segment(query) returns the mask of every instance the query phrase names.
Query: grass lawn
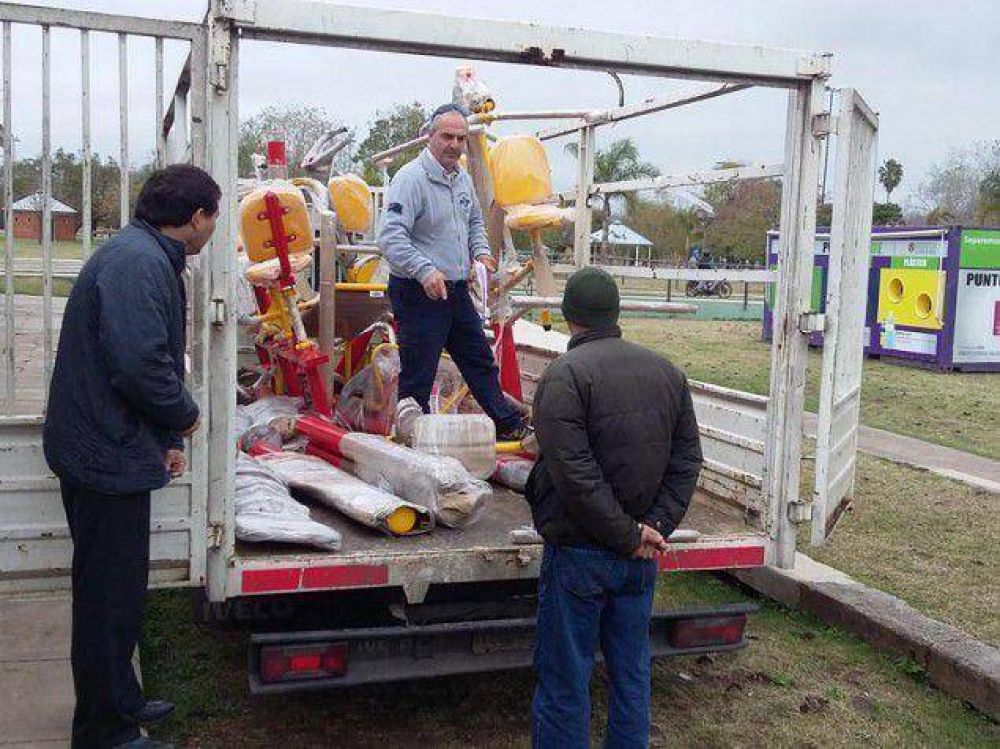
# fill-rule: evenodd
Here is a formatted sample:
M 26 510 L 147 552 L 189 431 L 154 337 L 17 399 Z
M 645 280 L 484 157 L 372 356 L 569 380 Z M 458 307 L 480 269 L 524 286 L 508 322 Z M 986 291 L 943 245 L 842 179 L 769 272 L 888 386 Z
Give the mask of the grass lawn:
M 657 661 L 653 676 L 653 746 L 943 746 L 988 747 L 1000 741 L 999 726 L 927 685 L 915 663 L 888 658 L 847 634 L 774 604 L 766 604 L 751 620 L 749 648 L 736 654 Z M 178 714 L 150 734 L 186 746 L 296 747 L 341 746 L 359 747 L 526 746 L 530 741 L 530 704 L 534 678 L 529 670 L 325 692 L 251 698 L 246 691 L 245 633 L 193 624 L 187 593 L 167 590 L 152 595 L 141 647 L 146 693 L 178 702 Z M 710 576 L 684 575 L 665 579 L 658 592 L 659 607 L 688 601 L 735 600 L 744 594 Z M 594 680 L 593 734 L 602 735 L 607 692 L 604 674 L 599 668 Z
M 861 419 L 865 425 L 911 436 L 1000 460 L 1000 411 L 996 407 L 1000 378 L 995 374 L 937 372 L 865 359 Z M 626 338 L 654 349 L 667 356 L 685 371 L 691 378 L 761 394 L 768 393 L 770 346 L 760 340 L 760 322 L 720 322 L 677 319 L 628 318 L 621 321 Z M 806 408 L 814 412 L 818 410 L 820 351 L 810 353 Z
M 799 548 L 812 557 L 881 590 L 897 595 L 925 614 L 947 622 L 986 642 L 1000 646 L 1000 586 L 996 582 L 1000 575 L 1000 496 L 927 472 L 861 454 L 855 499 L 824 546 L 809 548 L 808 527 L 800 535 Z
M 52 241 L 52 257 L 56 259 L 83 259 L 83 252 L 82 243 L 78 241 Z M 16 238 L 15 243 L 15 257 L 30 258 L 42 258 L 42 246 L 38 241 Z M 3 250 L 2 237 L 0 237 L 0 253 Z M 92 242 L 92 249 L 96 247 L 96 242 Z

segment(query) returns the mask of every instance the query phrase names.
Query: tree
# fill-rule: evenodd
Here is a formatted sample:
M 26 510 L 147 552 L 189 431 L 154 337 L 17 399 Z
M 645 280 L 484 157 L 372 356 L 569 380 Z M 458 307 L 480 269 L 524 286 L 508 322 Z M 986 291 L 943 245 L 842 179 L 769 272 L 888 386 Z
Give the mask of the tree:
M 878 168 L 878 176 L 879 180 L 886 192 L 886 204 L 889 204 L 891 192 L 900 184 L 903 176 L 903 168 L 900 162 L 895 159 L 888 159 Z
M 712 192 L 706 188 L 706 199 L 715 207 L 715 215 L 705 229 L 704 242 L 714 255 L 745 261 L 761 262 L 764 258 L 766 232 L 770 229 L 777 228 L 780 215 L 781 187 L 777 181 L 769 179 L 753 179 L 749 180 L 731 180 L 725 190 L 720 189 Z
M 645 177 L 654 177 L 659 175 L 660 171 L 655 165 L 641 160 L 637 146 L 631 138 L 625 138 L 613 142 L 605 149 L 599 149 L 595 152 L 594 165 L 594 182 L 599 183 L 623 181 Z M 608 254 L 608 238 L 611 215 L 611 194 L 601 193 L 602 202 L 601 221 L 602 230 L 601 259 L 606 258 Z M 624 193 L 624 199 L 629 212 L 633 210 L 638 198 L 635 192 Z M 566 146 L 565 150 L 578 157 L 578 143 L 571 143 Z
M 678 265 L 686 260 L 688 249 L 688 240 L 698 223 L 697 210 L 677 208 L 667 201 L 643 199 L 639 197 L 632 208 L 630 222 L 633 228 L 653 243 L 653 256 L 658 259 L 669 259 Z
M 418 137 L 421 126 L 427 121 L 429 114 L 425 107 L 417 101 L 406 104 L 397 104 L 388 110 L 378 110 L 374 119 L 370 122 L 368 134 L 358 147 L 354 160 L 366 181 L 373 185 L 382 185 L 382 179 L 376 166 L 370 160 L 372 155 Z M 388 170 L 389 176 L 393 176 L 400 167 L 419 153 L 420 147 L 414 147 L 398 156 Z
M 928 213 L 928 223 L 940 223 L 934 219 L 948 218 L 944 223 L 972 223 L 977 222 L 983 196 L 981 186 L 989 175 L 1000 170 L 1000 140 L 977 142 L 966 148 L 952 150 L 944 162 L 929 169 L 929 177 L 921 186 L 918 193 L 923 209 Z
M 897 225 L 903 222 L 903 215 L 901 207 L 897 204 L 889 202 L 884 203 L 873 203 L 873 210 L 872 221 L 874 225 Z
M 988 172 L 980 184 L 979 189 L 979 201 L 977 211 L 977 220 L 987 224 L 1000 223 L 1000 168 Z
M 113 229 L 119 227 L 120 201 L 120 180 L 118 163 L 115 159 L 95 154 L 92 161 L 91 223 L 94 229 L 102 228 Z M 81 212 L 83 208 L 82 179 L 82 159 L 75 153 L 58 148 L 52 155 L 52 194 L 54 198 Z M 37 157 L 15 161 L 13 169 L 14 197 L 17 200 L 41 190 L 41 161 Z M 150 161 L 130 169 L 130 205 L 133 206 L 142 186 L 154 168 L 154 164 Z
M 289 177 L 305 175 L 299 166 L 308 149 L 327 132 L 341 126 L 340 122 L 320 107 L 306 105 L 287 109 L 272 104 L 241 124 L 238 152 L 238 174 L 249 175 L 253 173 L 253 153 L 265 154 L 267 140 L 274 136 L 282 137 L 285 143 Z M 337 157 L 337 164 L 346 167 L 350 162 L 350 154 L 342 152 Z

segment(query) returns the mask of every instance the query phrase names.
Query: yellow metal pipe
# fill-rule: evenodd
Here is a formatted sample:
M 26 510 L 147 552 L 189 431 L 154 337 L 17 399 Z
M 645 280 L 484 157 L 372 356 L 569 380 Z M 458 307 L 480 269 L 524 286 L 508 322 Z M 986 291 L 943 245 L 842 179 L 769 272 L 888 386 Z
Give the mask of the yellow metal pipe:
M 524 447 L 522 441 L 509 441 L 505 442 L 496 442 L 496 452 L 499 454 L 515 454 L 524 452 Z
M 339 282 L 334 285 L 337 292 L 360 292 L 364 293 L 373 292 L 383 292 L 387 291 L 387 284 L 371 283 L 361 283 Z

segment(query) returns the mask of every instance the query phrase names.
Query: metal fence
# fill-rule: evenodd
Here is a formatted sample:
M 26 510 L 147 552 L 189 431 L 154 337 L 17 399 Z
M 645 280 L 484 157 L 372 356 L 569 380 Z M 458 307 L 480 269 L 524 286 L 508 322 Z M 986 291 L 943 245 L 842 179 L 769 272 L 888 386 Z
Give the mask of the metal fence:
M 204 87 L 192 86 L 192 70 L 204 71 L 206 40 L 203 25 L 0 3 L 0 27 L 2 31 L 3 129 L 3 189 L 5 210 L 3 335 L 4 371 L 0 410 L 3 419 L 40 417 L 44 410 L 60 327 L 62 300 L 54 296 L 54 279 L 73 280 L 93 250 L 93 173 L 92 120 L 95 103 L 91 82 L 92 33 L 114 34 L 117 39 L 117 77 L 119 100 L 118 155 L 120 223 L 127 224 L 130 214 L 129 42 L 132 37 L 146 37 L 155 40 L 155 120 L 151 127 L 155 135 L 157 167 L 176 161 L 204 161 L 204 145 L 200 127 L 190 128 L 190 117 L 204 118 Z M 53 257 L 52 217 L 52 28 L 62 28 L 78 30 L 81 104 L 80 116 L 82 188 L 81 203 L 81 252 L 79 260 Z M 41 36 L 40 74 L 41 112 L 40 194 L 41 207 L 40 257 L 22 257 L 17 252 L 14 228 L 14 144 L 24 113 L 15 109 L 14 85 L 32 85 L 34 81 L 14 81 L 13 52 L 14 29 L 36 28 Z M 165 118 L 164 111 L 164 40 L 176 40 L 188 45 L 188 60 Z M 18 278 L 40 278 L 40 294 L 18 294 Z

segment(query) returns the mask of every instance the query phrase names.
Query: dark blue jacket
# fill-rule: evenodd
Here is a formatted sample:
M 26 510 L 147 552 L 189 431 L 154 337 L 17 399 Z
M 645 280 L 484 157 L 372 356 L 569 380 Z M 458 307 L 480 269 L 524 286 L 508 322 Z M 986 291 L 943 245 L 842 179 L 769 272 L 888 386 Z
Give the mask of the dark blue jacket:
M 83 267 L 69 297 L 65 311 L 50 389 L 43 439 L 45 457 L 52 470 L 62 479 L 107 494 L 124 494 L 156 489 L 169 483 L 164 454 L 170 448 L 183 446 L 179 434 L 194 424 L 200 412 L 184 385 L 185 317 L 186 295 L 180 274 L 185 266 L 185 246 L 144 222 L 135 219 L 96 251 Z

